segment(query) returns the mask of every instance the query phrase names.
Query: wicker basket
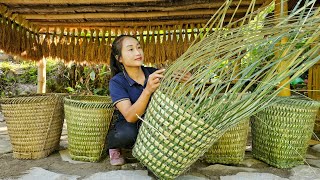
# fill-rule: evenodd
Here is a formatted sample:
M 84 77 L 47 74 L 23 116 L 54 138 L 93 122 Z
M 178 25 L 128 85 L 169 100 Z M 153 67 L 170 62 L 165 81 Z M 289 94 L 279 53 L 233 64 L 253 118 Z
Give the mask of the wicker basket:
M 308 147 L 308 141 L 310 140 L 313 129 L 313 127 L 319 106 L 319 102 L 296 99 L 292 99 L 284 98 L 281 102 L 271 106 L 260 112 L 254 117 L 254 121 L 252 123 L 252 135 L 253 145 L 252 152 L 254 157 L 263 161 L 273 166 L 280 168 L 289 168 L 303 163 L 304 158 Z
M 320 135 L 320 111 L 319 111 L 315 122 L 314 131 L 315 134 L 319 139 Z
M 135 157 L 158 177 L 162 179 L 172 179 L 178 176 L 183 172 L 204 154 L 207 149 L 212 146 L 214 139 L 218 139 L 219 137 L 215 138 L 218 132 L 219 131 L 210 126 L 203 120 L 194 116 L 189 115 L 186 110 L 176 105 L 172 101 L 159 91 L 155 91 L 148 107 L 148 110 L 145 117 L 145 123 L 143 123 L 140 129 L 137 140 L 132 151 L 134 157 Z M 147 121 L 152 118 L 154 120 Z
M 112 117 L 114 109 L 111 100 L 110 96 L 71 96 L 65 98 L 64 106 L 67 125 L 68 139 L 68 147 L 71 158 L 75 160 L 94 162 L 98 161 L 101 157 L 105 147 L 105 143 L 106 137 Z
M 47 156 L 59 147 L 60 138 L 61 134 L 64 117 L 63 110 L 63 96 L 56 94 L 46 94 L 42 95 L 37 95 L 8 98 L 1 99 L 1 105 L 3 114 L 7 124 L 8 132 L 13 149 L 13 157 L 19 159 L 39 159 Z
M 246 119 L 235 126 L 226 131 L 224 135 L 216 142 L 214 144 L 205 154 L 203 158 L 206 162 L 211 163 L 232 164 L 239 164 L 244 158 L 249 128 L 249 119 Z

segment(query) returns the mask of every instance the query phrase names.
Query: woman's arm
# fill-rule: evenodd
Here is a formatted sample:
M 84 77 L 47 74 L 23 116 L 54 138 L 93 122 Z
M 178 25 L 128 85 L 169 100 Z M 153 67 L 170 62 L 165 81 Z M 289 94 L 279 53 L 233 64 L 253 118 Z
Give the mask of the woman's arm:
M 164 77 L 163 76 L 164 69 L 160 70 L 158 70 L 151 74 L 148 79 L 147 85 L 138 99 L 133 105 L 130 101 L 131 100 L 124 100 L 117 103 L 116 106 L 128 122 L 135 123 L 138 119 L 137 115 L 141 116 L 144 114 L 151 97 L 152 93 L 160 86 L 160 79 Z

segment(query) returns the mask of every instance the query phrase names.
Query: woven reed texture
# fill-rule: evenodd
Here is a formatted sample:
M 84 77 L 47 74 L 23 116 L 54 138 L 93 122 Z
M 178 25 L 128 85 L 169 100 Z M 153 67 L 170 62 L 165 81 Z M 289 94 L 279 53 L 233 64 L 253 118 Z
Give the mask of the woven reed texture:
M 279 103 L 275 104 L 258 113 L 254 118 L 252 125 L 252 141 L 253 145 L 252 152 L 254 157 L 263 161 L 273 166 L 280 168 L 289 168 L 303 163 L 304 158 L 308 147 L 308 142 L 311 138 L 313 127 L 318 109 L 319 109 L 319 102 L 295 99 L 284 99 Z
M 71 96 L 65 98 L 64 106 L 67 125 L 68 139 L 68 147 L 71 158 L 75 160 L 94 162 L 99 161 L 101 157 L 105 147 L 105 143 L 106 137 L 112 117 L 114 109 L 111 100 L 110 96 Z
M 64 117 L 63 108 L 63 96 L 55 94 L 49 95 L 36 95 L 28 97 L 17 97 L 1 99 L 1 106 L 7 126 L 10 139 L 13 149 L 13 157 L 19 159 L 37 159 L 46 157 L 59 147 L 60 137 L 61 135 Z
M 319 111 L 315 122 L 314 131 L 318 138 L 320 137 L 320 111 Z
M 211 163 L 232 164 L 239 164 L 244 158 L 249 128 L 249 118 L 244 120 L 235 126 L 226 131 L 223 136 L 221 136 L 217 142 L 215 142 L 213 146 L 209 148 L 209 149 L 205 154 L 203 158 L 206 162 Z
M 132 151 L 134 157 L 136 157 L 140 162 L 146 166 L 157 176 L 162 179 L 172 179 L 178 176 L 197 160 L 200 156 L 204 154 L 205 150 L 212 146 L 214 140 L 217 133 L 217 130 L 209 126 L 202 120 L 194 116 L 186 117 L 186 113 L 182 118 L 182 115 L 186 110 L 175 105 L 172 101 L 159 91 L 157 91 L 153 94 L 153 98 L 148 107 L 148 111 L 146 114 L 145 120 L 154 119 L 154 121 L 148 121 L 147 123 L 143 123 L 140 129 L 137 140 Z

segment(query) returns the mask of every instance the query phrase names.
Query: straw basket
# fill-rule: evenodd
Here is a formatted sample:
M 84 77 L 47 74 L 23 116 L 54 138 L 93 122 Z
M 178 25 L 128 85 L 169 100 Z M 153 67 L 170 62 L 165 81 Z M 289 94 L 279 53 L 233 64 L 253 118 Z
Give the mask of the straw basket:
M 273 166 L 280 168 L 289 168 L 303 163 L 304 158 L 308 147 L 308 142 L 311 137 L 315 120 L 319 106 L 319 102 L 296 99 L 290 99 L 286 98 L 276 104 L 271 106 L 260 112 L 254 117 L 254 121 L 252 123 L 252 135 L 253 145 L 252 152 L 254 157 L 263 161 Z
M 1 105 L 5 120 L 7 125 L 8 131 L 13 149 L 13 157 L 19 159 L 39 159 L 47 156 L 60 146 L 59 145 L 64 117 L 63 110 L 63 96 L 55 94 L 46 94 L 44 95 L 25 96 L 1 99 Z
M 64 104 L 68 135 L 68 147 L 70 155 L 73 160 L 87 161 L 94 162 L 98 161 L 101 157 L 104 150 L 106 137 L 112 117 L 114 109 L 111 100 L 110 96 L 71 96 L 65 98 L 65 102 Z
M 172 179 L 178 176 L 197 160 L 213 144 L 215 137 L 218 131 L 204 122 L 206 121 L 196 117 L 196 115 L 191 116 L 182 107 L 175 105 L 173 101 L 172 101 L 159 91 L 157 91 L 153 94 L 153 98 L 148 107 L 148 110 L 145 117 L 145 121 L 142 125 L 132 152 L 134 156 L 157 176 L 162 179 Z
M 232 164 L 239 164 L 244 158 L 249 128 L 249 119 L 247 119 L 240 122 L 240 123 L 226 131 L 222 137 L 216 142 L 214 144 L 205 154 L 203 158 L 206 162 L 211 163 Z
M 320 137 L 320 111 L 319 111 L 315 122 L 314 131 L 317 137 Z

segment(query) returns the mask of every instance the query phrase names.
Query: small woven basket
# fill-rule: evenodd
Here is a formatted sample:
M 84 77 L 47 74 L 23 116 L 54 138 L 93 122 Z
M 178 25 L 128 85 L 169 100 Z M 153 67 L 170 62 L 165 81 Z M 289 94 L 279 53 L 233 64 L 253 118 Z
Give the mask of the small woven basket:
M 153 99 L 150 103 L 145 117 L 145 121 L 140 128 L 138 136 L 132 152 L 134 157 L 135 157 L 158 177 L 162 179 L 172 179 L 177 177 L 202 156 L 205 152 L 213 143 L 218 131 L 212 127 L 205 123 L 205 121 L 201 119 L 186 113 L 186 109 L 176 105 L 172 101 L 159 91 L 156 91 L 153 95 Z
M 45 94 L 43 95 L 21 96 L 20 97 L 6 98 L 1 99 L 1 106 L 7 126 L 10 139 L 13 149 L 13 157 L 19 159 L 37 159 L 46 157 L 59 147 L 60 139 L 64 117 L 63 110 L 63 96 L 56 94 Z
M 71 96 L 65 98 L 64 105 L 66 120 L 67 123 L 68 141 L 69 146 L 68 147 L 71 158 L 75 160 L 94 162 L 99 161 L 101 157 L 105 147 L 105 143 L 106 137 L 112 117 L 114 109 L 111 100 L 110 96 Z
M 252 152 L 254 157 L 263 161 L 273 166 L 280 168 L 289 168 L 303 163 L 308 146 L 308 142 L 311 138 L 314 124 L 319 107 L 320 106 L 319 102 L 299 99 L 290 99 L 286 98 L 277 103 L 267 108 L 255 115 L 252 124 Z
M 218 141 L 214 143 L 214 144 L 205 154 L 203 158 L 206 162 L 211 163 L 232 164 L 239 164 L 244 158 L 249 128 L 249 119 L 245 119 L 235 126 L 226 131 L 222 137 L 220 137 Z

